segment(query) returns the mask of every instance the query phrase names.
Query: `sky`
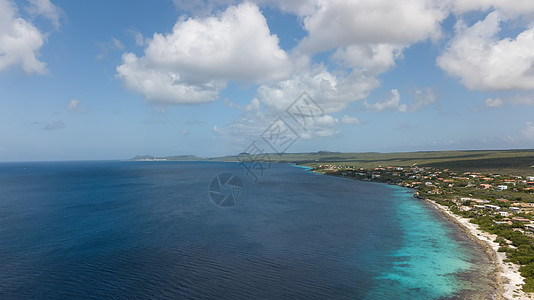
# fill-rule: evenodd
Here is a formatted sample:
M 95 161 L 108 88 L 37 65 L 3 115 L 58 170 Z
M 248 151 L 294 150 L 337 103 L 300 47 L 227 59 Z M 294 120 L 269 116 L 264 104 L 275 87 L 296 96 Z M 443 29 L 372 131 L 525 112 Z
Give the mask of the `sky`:
M 159 156 L 191 154 L 210 157 L 249 152 L 251 145 L 263 152 L 313 152 L 322 150 L 348 152 L 394 152 L 439 150 L 516 149 L 534 148 L 534 0 L 398 0 L 252 0 L 248 1 L 218 0 L 104 1 L 0 0 L 0 161 L 122 159 L 145 154 Z M 290 135 L 287 144 L 273 138 L 273 128 Z M 300 122 L 294 108 L 309 108 L 306 123 Z

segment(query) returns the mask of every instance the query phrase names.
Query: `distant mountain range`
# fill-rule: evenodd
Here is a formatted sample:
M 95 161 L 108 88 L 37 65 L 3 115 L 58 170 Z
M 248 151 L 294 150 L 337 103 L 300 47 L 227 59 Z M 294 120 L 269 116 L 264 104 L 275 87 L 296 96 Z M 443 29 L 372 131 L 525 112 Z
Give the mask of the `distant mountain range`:
M 533 176 L 534 158 L 534 149 L 518 149 L 516 150 L 477 150 L 455 151 L 431 151 L 384 153 L 373 152 L 361 153 L 349 153 L 333 152 L 325 150 L 311 153 L 263 153 L 257 154 L 243 153 L 220 157 L 205 158 L 194 155 L 180 155 L 161 157 L 157 157 L 150 155 L 139 155 L 127 160 L 132 161 L 199 161 L 248 162 L 267 161 L 275 163 L 293 163 L 301 165 L 316 166 L 323 164 L 337 164 L 365 168 L 370 168 L 378 166 L 410 166 L 414 165 L 453 169 L 459 171 L 473 171 L 491 173 L 501 173 Z

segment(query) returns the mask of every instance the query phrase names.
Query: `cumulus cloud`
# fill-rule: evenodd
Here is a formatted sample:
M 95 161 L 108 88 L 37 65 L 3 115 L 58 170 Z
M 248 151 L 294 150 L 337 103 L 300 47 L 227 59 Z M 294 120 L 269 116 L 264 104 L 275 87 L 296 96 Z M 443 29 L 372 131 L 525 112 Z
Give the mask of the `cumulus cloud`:
M 534 2 L 530 0 L 516 0 L 512 2 L 505 0 L 449 0 L 444 2 L 445 6 L 451 9 L 455 14 L 461 14 L 473 11 L 481 11 L 498 10 L 505 13 L 510 16 L 515 17 L 525 14 L 534 13 Z
M 315 10 L 310 14 L 303 17 L 304 29 L 310 34 L 300 43 L 299 50 L 305 53 L 316 53 L 347 46 L 365 44 L 379 44 L 383 43 L 401 45 L 409 44 L 429 38 L 438 38 L 441 34 L 440 22 L 449 14 L 438 7 L 433 1 L 422 0 L 404 1 L 372 0 L 351 1 L 339 0 L 315 1 Z M 394 26 L 384 20 L 394 20 Z
M 523 31 L 513 38 L 504 38 L 500 39 L 498 35 L 501 30 L 501 24 L 504 20 L 500 11 L 493 11 L 482 20 L 469 27 L 460 20 L 456 27 L 456 35 L 446 50 L 437 60 L 437 64 L 450 75 L 460 78 L 463 84 L 470 89 L 477 90 L 501 90 L 524 89 L 534 89 L 534 27 L 530 27 Z
M 370 105 L 367 101 L 364 103 L 367 108 L 375 111 L 390 110 L 396 110 L 400 112 L 406 112 L 408 107 L 404 104 L 400 104 L 400 98 L 401 100 L 400 94 L 397 89 L 392 89 L 389 96 L 380 99 L 376 102 Z
M 235 142 L 243 147 L 247 146 L 252 142 L 257 142 L 262 149 L 269 151 L 270 147 L 262 138 L 262 134 L 265 134 L 272 125 L 280 123 L 286 125 L 281 131 L 297 139 L 309 139 L 334 135 L 339 133 L 339 120 L 333 116 L 325 114 L 316 116 L 307 119 L 306 125 L 304 128 L 300 126 L 295 122 L 285 112 L 281 112 L 271 107 L 267 107 L 264 110 L 248 111 L 243 112 L 240 116 L 231 123 L 213 127 L 213 131 L 218 137 Z
M 341 111 L 346 108 L 349 103 L 363 99 L 368 96 L 369 92 L 378 86 L 379 82 L 376 78 L 367 76 L 359 72 L 352 72 L 347 75 L 330 73 L 323 64 L 309 69 L 301 71 L 288 80 L 284 80 L 270 85 L 263 85 L 259 87 L 257 92 L 259 100 L 268 106 L 281 110 L 285 110 L 291 103 L 297 99 L 303 91 L 310 95 L 319 106 L 328 113 Z
M 190 84 L 182 82 L 179 74 L 171 71 L 167 72 L 154 68 L 145 60 L 141 60 L 132 53 L 128 53 L 123 56 L 123 64 L 117 67 L 118 77 L 122 79 L 125 85 L 129 88 L 143 95 L 146 99 L 155 103 L 167 105 L 172 104 L 192 104 L 212 101 L 216 99 L 219 93 L 226 85 L 224 81 L 210 81 L 194 84 Z
M 79 114 L 83 114 L 87 112 L 88 111 L 88 107 L 81 105 L 81 104 L 80 100 L 76 99 L 72 99 L 69 103 L 66 108 L 69 112 L 71 112 Z
M 0 72 L 14 65 L 21 65 L 23 70 L 28 74 L 35 73 L 41 74 L 46 73 L 46 64 L 38 59 L 39 50 L 46 40 L 46 38 L 36 27 L 26 20 L 19 16 L 18 10 L 15 4 L 8 0 L 0 0 Z
M 505 105 L 515 105 L 534 106 L 534 95 L 530 94 L 520 94 L 508 97 L 492 98 L 488 98 L 485 100 L 483 108 L 496 108 L 501 107 Z
M 128 31 L 134 39 L 137 46 L 144 46 L 145 44 L 145 39 L 143 35 L 143 34 L 136 30 L 130 29 Z
M 55 121 L 48 123 L 41 129 L 46 130 L 56 130 L 65 128 L 65 124 L 61 121 Z
M 25 9 L 33 16 L 42 16 L 49 20 L 56 29 L 60 28 L 60 24 L 59 20 L 62 14 L 62 11 L 48 0 L 29 0 L 30 5 Z
M 117 67 L 117 76 L 122 79 L 126 86 L 142 95 L 149 100 L 164 104 L 181 104 L 214 101 L 229 80 L 258 83 L 274 81 L 287 77 L 292 68 L 286 52 L 279 47 L 277 36 L 270 33 L 266 20 L 255 4 L 244 3 L 237 6 L 232 6 L 215 17 L 180 19 L 175 25 L 171 33 L 165 34 L 156 33 L 149 42 L 143 57 L 138 58 L 134 53 L 123 54 L 123 64 Z
M 354 45 L 338 48 L 331 58 L 343 67 L 358 68 L 376 75 L 384 72 L 395 65 L 395 60 L 402 57 L 403 46 L 388 44 L 369 44 L 365 45 Z
M 341 120 L 341 123 L 346 124 L 360 125 L 362 124 L 360 120 L 356 117 L 354 116 L 344 115 Z
M 502 99 L 498 98 L 487 98 L 485 101 L 485 105 L 488 107 L 499 107 L 503 106 L 504 103 Z
M 417 111 L 423 107 L 431 104 L 436 102 L 437 101 L 437 97 L 433 90 L 429 88 L 424 88 L 426 89 L 416 89 L 413 97 L 414 97 L 413 101 L 410 103 L 409 108 L 410 111 Z
M 328 115 L 323 115 L 325 116 L 320 116 L 314 119 L 310 123 L 309 128 L 307 128 L 306 132 L 302 133 L 301 137 L 305 139 L 310 139 L 316 136 L 319 137 L 326 137 L 334 135 L 339 133 L 340 131 L 338 127 L 339 121 L 338 119 L 332 116 Z
M 226 98 L 224 101 L 225 104 L 230 107 L 238 109 L 243 111 L 247 111 L 258 110 L 260 107 L 260 103 L 258 99 L 257 98 L 253 98 L 249 104 L 248 104 L 244 107 Z

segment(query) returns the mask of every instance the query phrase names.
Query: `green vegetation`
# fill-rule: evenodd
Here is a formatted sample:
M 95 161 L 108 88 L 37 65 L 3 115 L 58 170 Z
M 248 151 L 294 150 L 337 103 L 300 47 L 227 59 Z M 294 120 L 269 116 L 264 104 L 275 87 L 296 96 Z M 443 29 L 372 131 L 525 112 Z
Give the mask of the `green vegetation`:
M 480 229 L 498 236 L 495 241 L 499 246 L 498 252 L 506 252 L 507 261 L 520 265 L 520 272 L 525 279 L 524 292 L 534 292 L 534 182 L 533 155 L 533 151 L 474 151 L 473 153 L 461 155 L 457 152 L 443 152 L 449 155 L 441 158 L 436 156 L 437 152 L 427 153 L 416 159 L 413 154 L 409 159 L 407 154 L 403 154 L 406 161 L 394 156 L 399 154 L 388 154 L 387 159 L 375 157 L 374 162 L 366 161 L 363 165 L 371 167 L 363 167 L 352 161 L 321 164 L 313 164 L 315 172 L 360 180 L 383 182 L 416 189 L 415 197 L 425 198 L 447 207 L 454 213 L 470 219 L 472 223 L 478 224 Z M 391 161 L 408 163 L 404 165 L 391 165 Z M 423 164 L 412 163 L 418 161 Z
M 534 150 L 508 150 L 480 151 L 438 151 L 416 152 L 382 153 L 373 152 L 365 153 L 345 153 L 322 151 L 311 153 L 286 153 L 282 154 L 268 153 L 268 160 L 272 162 L 287 163 L 295 163 L 312 167 L 327 163 L 367 169 L 376 167 L 380 165 L 407 167 L 414 165 L 444 169 L 453 169 L 459 172 L 465 171 L 516 175 L 532 175 L 534 171 Z M 139 156 L 143 158 L 165 159 L 171 161 L 226 161 L 230 162 L 251 159 L 245 152 L 238 155 L 208 158 L 202 158 L 191 155 L 171 156 L 167 157 Z M 266 160 L 267 156 L 262 155 L 260 160 Z M 129 160 L 137 160 L 137 156 Z
M 130 160 L 207 161 L 266 161 L 280 163 L 294 163 L 311 167 L 317 172 L 361 180 L 384 182 L 416 189 L 416 197 L 426 198 L 448 207 L 453 213 L 469 218 L 483 230 L 498 236 L 495 242 L 499 244 L 498 252 L 506 252 L 507 260 L 521 266 L 520 271 L 525 280 L 523 288 L 524 292 L 534 292 L 534 239 L 532 235 L 534 231 L 534 182 L 530 176 L 534 176 L 534 150 L 500 150 L 498 151 L 451 151 L 392 153 L 342 153 L 323 151 L 315 153 L 297 153 L 252 155 L 247 153 L 231 156 L 211 158 L 201 158 L 194 156 L 175 156 L 165 157 L 139 156 Z

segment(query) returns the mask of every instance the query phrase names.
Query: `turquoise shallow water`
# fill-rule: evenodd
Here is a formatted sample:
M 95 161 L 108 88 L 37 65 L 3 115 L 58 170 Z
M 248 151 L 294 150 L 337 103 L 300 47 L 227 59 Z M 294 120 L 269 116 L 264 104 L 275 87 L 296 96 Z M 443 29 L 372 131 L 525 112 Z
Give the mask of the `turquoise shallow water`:
M 392 198 L 397 208 L 397 213 L 396 217 L 402 230 L 403 243 L 400 249 L 393 251 L 390 255 L 393 262 L 392 267 L 377 278 L 379 285 L 369 293 L 370 299 L 379 296 L 398 297 L 402 299 L 450 297 L 462 289 L 462 283 L 453 275 L 469 269 L 471 265 L 469 258 L 458 243 L 452 239 L 450 230 L 441 222 L 437 221 L 434 215 L 429 213 L 429 209 L 402 189 L 396 189 Z M 399 288 L 390 289 L 395 286 Z
M 494 292 L 491 286 L 491 279 L 493 268 L 489 259 L 482 251 L 480 245 L 473 241 L 455 224 L 446 221 L 442 214 L 428 203 L 415 198 L 403 188 L 389 186 L 395 191 L 392 195 L 392 203 L 396 208 L 396 218 L 401 229 L 402 235 L 402 246 L 388 254 L 392 266 L 375 278 L 378 284 L 366 295 L 368 299 L 386 298 L 413 299 L 464 298 L 469 294 L 469 298 L 487 299 Z
M 47 163 L 0 163 L 0 299 L 99 299 L 103 298 L 180 299 L 403 299 L 489 298 L 489 262 L 483 251 L 429 204 L 412 197 L 413 191 L 399 187 L 313 174 L 305 168 L 276 164 L 257 182 L 235 164 L 204 162 L 53 162 Z M 241 201 L 233 207 L 219 208 L 210 200 L 208 188 L 215 175 L 232 171 L 242 179 L 244 192 Z

